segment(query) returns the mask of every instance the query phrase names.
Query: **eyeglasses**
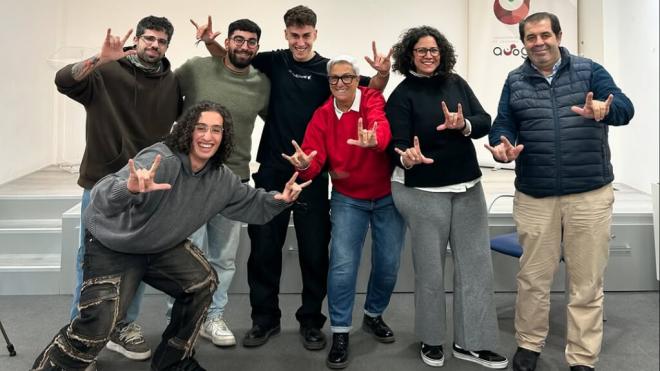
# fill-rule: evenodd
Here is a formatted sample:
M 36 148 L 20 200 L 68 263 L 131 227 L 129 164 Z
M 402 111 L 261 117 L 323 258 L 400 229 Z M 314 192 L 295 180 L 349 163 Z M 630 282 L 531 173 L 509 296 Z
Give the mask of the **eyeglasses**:
M 220 125 L 216 125 L 208 126 L 207 124 L 201 123 L 196 123 L 194 127 L 195 132 L 202 134 L 204 134 L 210 130 L 212 135 L 213 134 L 217 134 L 218 135 L 223 133 L 224 131 L 224 127 Z
M 328 76 L 328 80 L 330 84 L 335 85 L 337 85 L 340 79 L 344 84 L 348 85 L 352 83 L 355 78 L 357 78 L 357 76 L 356 75 L 352 75 L 346 74 L 347 75 L 337 76 Z
M 141 38 L 146 42 L 150 44 L 155 42 L 157 41 L 159 46 L 168 46 L 169 42 L 167 39 L 157 38 L 156 36 L 148 35 L 141 35 L 140 38 Z
M 239 47 L 242 46 L 246 41 L 248 47 L 253 48 L 257 46 L 259 41 L 255 38 L 245 39 L 244 37 L 240 36 L 235 36 L 230 39 Z
M 441 53 L 439 49 L 434 47 L 432 48 L 427 48 L 421 47 L 423 48 L 419 48 L 413 49 L 416 55 L 421 57 L 426 56 L 427 53 L 430 52 L 431 56 L 437 56 Z

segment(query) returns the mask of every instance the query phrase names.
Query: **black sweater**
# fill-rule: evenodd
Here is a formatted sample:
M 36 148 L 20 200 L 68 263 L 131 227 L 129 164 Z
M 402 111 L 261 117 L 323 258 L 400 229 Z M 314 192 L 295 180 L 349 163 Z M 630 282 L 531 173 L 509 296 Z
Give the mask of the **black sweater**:
M 473 180 L 481 176 L 474 146 L 471 139 L 476 139 L 487 135 L 490 129 L 491 121 L 490 115 L 486 113 L 466 81 L 456 74 L 448 74 L 428 78 L 422 77 L 408 76 L 398 85 L 390 96 L 386 108 L 386 113 L 389 120 L 393 136 L 389 149 L 396 166 L 402 167 L 399 155 L 394 152 L 394 147 L 404 150 L 413 146 L 413 137 L 418 135 L 422 154 L 434 160 L 434 164 L 419 164 L 405 171 L 405 185 L 415 187 L 438 187 L 456 184 Z M 450 112 L 456 112 L 458 103 L 461 103 L 464 117 L 471 122 L 472 130 L 470 137 L 464 136 L 460 130 L 451 130 L 437 131 L 436 127 L 443 123 L 445 119 L 441 104 L 444 100 Z

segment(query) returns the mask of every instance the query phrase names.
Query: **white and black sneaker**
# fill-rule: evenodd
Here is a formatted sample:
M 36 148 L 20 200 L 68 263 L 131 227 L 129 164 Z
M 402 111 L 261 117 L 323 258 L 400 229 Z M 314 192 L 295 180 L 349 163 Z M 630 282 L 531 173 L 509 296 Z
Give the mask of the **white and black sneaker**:
M 453 356 L 456 358 L 476 363 L 488 368 L 497 369 L 505 369 L 508 365 L 508 360 L 507 358 L 489 350 L 469 351 L 462 348 L 454 343 L 453 346 Z
M 423 361 L 426 364 L 433 367 L 440 367 L 444 365 L 444 356 L 443 349 L 442 345 L 433 346 L 426 344 L 422 342 L 421 347 L 420 354 Z

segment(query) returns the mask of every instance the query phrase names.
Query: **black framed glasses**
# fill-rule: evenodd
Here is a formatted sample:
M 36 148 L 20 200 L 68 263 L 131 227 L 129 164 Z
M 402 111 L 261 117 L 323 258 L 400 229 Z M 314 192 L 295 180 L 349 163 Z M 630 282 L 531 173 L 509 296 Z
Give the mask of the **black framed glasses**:
M 346 75 L 337 76 L 333 75 L 328 76 L 328 80 L 330 84 L 334 85 L 338 84 L 339 80 L 341 80 L 344 84 L 348 85 L 352 83 L 355 78 L 356 80 L 357 76 L 355 75 L 346 74 Z
M 168 46 L 169 42 L 169 40 L 160 38 L 155 37 L 157 36 L 149 35 L 141 35 L 140 38 L 141 38 L 146 42 L 150 44 L 156 42 L 157 42 L 159 46 Z
M 416 55 L 421 57 L 426 56 L 426 54 L 430 52 L 431 56 L 437 56 L 441 53 L 440 52 L 439 48 L 433 47 L 434 48 L 430 48 L 420 47 L 422 48 L 417 48 L 413 49 L 413 51 Z
M 210 130 L 212 134 L 222 134 L 224 131 L 224 127 L 220 125 L 214 125 L 210 126 L 206 124 L 202 123 L 196 123 L 194 127 L 195 131 L 201 134 L 204 134 Z
M 255 38 L 245 39 L 244 37 L 240 36 L 235 36 L 230 39 L 239 47 L 241 46 L 245 43 L 247 42 L 247 46 L 251 48 L 255 48 L 258 44 L 258 40 Z

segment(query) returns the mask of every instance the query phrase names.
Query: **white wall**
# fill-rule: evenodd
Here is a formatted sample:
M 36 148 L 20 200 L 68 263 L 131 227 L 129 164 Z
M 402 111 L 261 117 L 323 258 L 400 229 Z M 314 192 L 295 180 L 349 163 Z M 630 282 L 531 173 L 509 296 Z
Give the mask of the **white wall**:
M 616 181 L 625 183 L 646 193 L 651 193 L 651 183 L 659 182 L 659 131 L 660 119 L 658 107 L 659 97 L 659 65 L 658 50 L 659 4 L 657 0 L 631 0 L 627 1 L 603 0 L 603 64 L 613 76 L 618 85 L 632 101 L 635 107 L 635 116 L 628 126 L 613 128 L 610 132 Z
M 0 47 L 3 52 L 0 64 L 2 87 L 0 91 L 0 157 L 2 161 L 0 168 L 0 184 L 12 179 L 19 177 L 53 162 L 53 75 L 46 61 L 57 38 L 59 27 L 57 23 L 60 11 L 57 1 L 37 0 L 24 2 L 14 1 L 0 1 Z
M 167 55 L 176 67 L 192 56 L 207 54 L 202 46 L 195 48 L 190 17 L 202 22 L 209 13 L 214 17 L 215 28 L 222 31 L 221 39 L 225 38 L 227 23 L 238 18 L 249 17 L 262 27 L 261 51 L 285 47 L 282 16 L 285 10 L 300 3 L 296 0 L 230 4 L 207 0 L 184 3 L 169 0 L 155 3 L 120 0 L 108 2 L 73 0 L 35 0 L 27 2 L 1 3 L 0 8 L 3 20 L 0 24 L 0 44 L 6 55 L 0 61 L 0 70 L 3 74 L 4 89 L 0 90 L 0 107 L 5 116 L 1 123 L 0 156 L 5 160 L 0 168 L 0 184 L 53 163 L 79 162 L 84 146 L 84 113 L 80 105 L 57 93 L 53 81 L 55 70 L 65 61 L 78 60 L 89 56 L 99 49 L 108 26 L 118 35 L 133 27 L 141 17 L 150 14 L 169 17 L 175 27 L 174 39 Z M 611 131 L 617 181 L 627 183 L 648 192 L 648 183 L 658 180 L 658 5 L 656 0 L 634 0 L 626 2 L 604 0 L 602 19 L 607 29 L 594 29 L 595 33 L 603 34 L 605 65 L 635 104 L 637 113 L 631 126 Z M 457 72 L 467 78 L 468 38 L 468 0 L 456 1 L 418 0 L 414 2 L 336 0 L 332 1 L 313 0 L 304 2 L 319 15 L 317 51 L 328 57 L 341 53 L 348 53 L 360 57 L 370 54 L 371 40 L 376 40 L 382 52 L 395 42 L 402 31 L 409 27 L 427 24 L 439 28 L 455 46 L 458 57 Z M 393 75 L 386 91 L 386 97 L 402 78 Z M 365 61 L 361 65 L 364 75 L 373 73 Z M 500 87 L 503 76 L 492 82 Z M 254 136 L 255 142 L 259 137 L 260 125 Z M 602 14 L 592 14 L 598 19 Z
M 177 1 L 163 1 L 156 8 L 150 3 L 138 3 L 121 0 L 110 3 L 86 2 L 79 0 L 61 0 L 61 36 L 49 51 L 54 54 L 50 64 L 59 68 L 67 63 L 91 56 L 99 49 L 107 27 L 111 27 L 114 35 L 122 35 L 143 16 L 150 14 L 167 17 L 174 25 L 174 39 L 166 54 L 175 68 L 194 55 L 208 55 L 203 45 L 194 47 L 194 29 L 188 20 L 192 18 L 199 22 L 206 22 L 207 14 L 213 17 L 214 29 L 221 31 L 220 42 L 226 37 L 226 28 L 230 21 L 248 16 L 262 27 L 261 51 L 285 48 L 283 15 L 285 11 L 300 2 L 279 0 L 266 3 L 259 3 L 257 8 L 246 9 L 242 3 L 219 10 L 216 1 L 197 1 L 183 6 Z M 467 2 L 452 2 L 442 3 L 430 0 L 419 1 L 414 8 L 400 3 L 387 8 L 378 2 L 356 2 L 348 0 L 328 1 L 315 0 L 304 3 L 318 13 L 318 39 L 315 45 L 316 50 L 328 58 L 344 52 L 358 57 L 363 74 L 372 75 L 375 71 L 361 58 L 366 55 L 371 56 L 371 41 L 375 40 L 380 51 L 384 52 L 396 42 L 401 32 L 411 26 L 427 24 L 437 27 L 455 44 L 459 57 L 457 72 L 465 76 L 467 68 L 467 58 L 460 58 L 467 55 Z M 53 122 L 59 137 L 54 149 L 56 156 L 50 161 L 60 163 L 78 163 L 84 149 L 84 111 L 81 105 L 58 93 L 51 98 L 55 110 Z M 394 75 L 385 93 L 387 96 L 402 78 Z M 257 143 L 261 135 L 263 123 L 259 121 L 252 139 Z M 420 12 L 419 8 L 426 8 L 426 12 Z M 51 80 L 48 87 L 54 90 Z M 0 184 L 4 180 L 0 173 Z M 256 144 L 252 154 L 256 154 Z

